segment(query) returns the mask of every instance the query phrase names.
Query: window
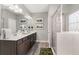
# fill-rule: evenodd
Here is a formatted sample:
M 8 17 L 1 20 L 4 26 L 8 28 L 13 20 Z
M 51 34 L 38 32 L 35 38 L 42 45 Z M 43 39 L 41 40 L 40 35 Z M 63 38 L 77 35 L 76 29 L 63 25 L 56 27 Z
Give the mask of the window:
M 79 11 L 78 11 L 74 13 L 70 15 L 69 16 L 69 31 L 79 31 Z

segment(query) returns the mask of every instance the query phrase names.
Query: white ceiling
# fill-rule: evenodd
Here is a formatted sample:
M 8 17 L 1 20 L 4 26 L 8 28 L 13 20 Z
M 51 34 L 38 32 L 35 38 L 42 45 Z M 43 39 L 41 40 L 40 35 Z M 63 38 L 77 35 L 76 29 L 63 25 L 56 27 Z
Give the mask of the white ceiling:
M 48 12 L 48 4 L 25 4 L 25 7 L 32 13 L 39 13 L 44 12 Z

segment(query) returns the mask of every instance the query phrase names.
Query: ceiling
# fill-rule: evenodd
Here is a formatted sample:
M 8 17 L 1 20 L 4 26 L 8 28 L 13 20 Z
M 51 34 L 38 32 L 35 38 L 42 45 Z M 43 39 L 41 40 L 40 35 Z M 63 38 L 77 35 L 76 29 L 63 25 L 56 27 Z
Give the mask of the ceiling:
M 25 4 L 25 7 L 32 13 L 37 13 L 48 12 L 48 4 Z

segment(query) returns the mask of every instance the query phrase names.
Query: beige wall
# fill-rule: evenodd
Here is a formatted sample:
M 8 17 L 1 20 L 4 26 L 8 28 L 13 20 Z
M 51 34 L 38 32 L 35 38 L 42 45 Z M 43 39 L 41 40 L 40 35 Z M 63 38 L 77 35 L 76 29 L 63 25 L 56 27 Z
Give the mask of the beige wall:
M 32 15 L 34 22 L 36 19 L 37 18 L 43 18 L 44 28 L 45 29 L 41 30 L 37 29 L 39 30 L 34 29 L 37 31 L 37 41 L 42 42 L 48 42 L 48 13 L 36 13 L 32 14 Z M 34 24 L 34 26 L 36 26 L 35 22 Z

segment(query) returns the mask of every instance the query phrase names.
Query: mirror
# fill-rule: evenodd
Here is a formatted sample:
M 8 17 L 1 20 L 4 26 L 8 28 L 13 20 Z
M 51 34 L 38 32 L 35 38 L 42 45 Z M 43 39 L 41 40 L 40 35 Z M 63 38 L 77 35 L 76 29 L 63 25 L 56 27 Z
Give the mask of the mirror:
M 2 7 L 1 6 L 1 11 L 2 13 L 1 14 L 2 26 L 1 30 L 2 34 L 1 38 L 2 37 L 4 39 L 6 39 L 11 36 L 15 34 L 16 32 L 16 14 L 8 9 L 8 8 L 5 7 L 7 6 L 1 5 Z
M 18 32 L 21 33 L 19 32 L 24 32 L 24 33 L 28 31 L 26 31 L 27 27 L 26 29 L 27 25 L 25 24 L 27 24 L 27 20 L 22 13 L 23 12 L 21 8 L 20 9 L 18 5 L 9 4 L 11 5 L 0 5 L 1 7 L 1 27 L 0 25 L 1 29 L 0 32 L 1 30 L 1 38 L 4 39 L 8 39 L 8 38 L 13 36 L 17 34 Z M 16 10 L 15 8 L 16 6 Z M 13 9 L 12 10 L 12 8 L 13 8 Z

